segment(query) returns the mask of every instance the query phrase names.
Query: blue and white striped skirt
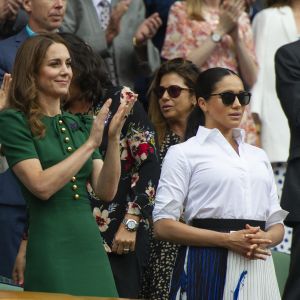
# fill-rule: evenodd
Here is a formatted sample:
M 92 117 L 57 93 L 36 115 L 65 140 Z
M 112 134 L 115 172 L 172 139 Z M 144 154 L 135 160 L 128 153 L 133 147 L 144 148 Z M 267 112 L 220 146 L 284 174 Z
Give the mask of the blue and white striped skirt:
M 179 251 L 172 277 L 169 300 L 219 300 L 223 299 L 228 300 L 274 300 L 281 299 L 277 281 L 272 257 L 268 257 L 266 261 L 262 260 L 250 260 L 238 254 L 223 248 L 182 246 Z

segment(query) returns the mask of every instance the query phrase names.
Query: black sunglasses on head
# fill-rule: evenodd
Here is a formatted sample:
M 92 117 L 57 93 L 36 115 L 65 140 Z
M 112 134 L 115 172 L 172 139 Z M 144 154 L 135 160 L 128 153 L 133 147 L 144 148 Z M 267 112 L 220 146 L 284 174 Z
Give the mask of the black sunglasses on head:
M 222 102 L 225 106 L 229 106 L 233 104 L 236 98 L 237 97 L 241 105 L 244 106 L 248 105 L 250 101 L 251 97 L 251 93 L 250 92 L 242 91 L 244 92 L 236 93 L 238 94 L 231 92 L 227 92 L 211 94 L 211 96 L 215 96 L 216 95 L 221 97 Z
M 165 92 L 166 91 L 167 91 L 170 97 L 175 98 L 179 97 L 182 91 L 185 90 L 192 90 L 189 88 L 184 88 L 177 85 L 171 85 L 166 88 L 167 87 L 159 86 L 156 90 L 155 88 L 155 92 L 158 98 L 162 98 Z

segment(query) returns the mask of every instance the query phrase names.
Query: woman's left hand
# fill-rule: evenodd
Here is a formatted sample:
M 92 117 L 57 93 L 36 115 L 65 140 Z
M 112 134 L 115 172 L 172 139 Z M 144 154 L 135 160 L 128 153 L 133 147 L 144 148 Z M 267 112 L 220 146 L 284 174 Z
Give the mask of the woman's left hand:
M 122 254 L 126 254 L 135 250 L 136 238 L 136 231 L 132 232 L 128 231 L 125 227 L 125 225 L 121 223 L 117 232 L 115 235 L 112 245 L 112 252 L 120 255 Z
M 7 103 L 7 98 L 10 85 L 12 78 L 11 79 L 11 74 L 5 73 L 2 84 L 0 90 L 0 111 L 4 109 L 6 107 Z
M 110 122 L 108 134 L 109 138 L 115 138 L 119 139 L 120 137 L 121 131 L 123 126 L 137 99 L 137 94 L 134 94 L 134 97 L 129 100 L 128 100 L 121 102 L 117 111 Z

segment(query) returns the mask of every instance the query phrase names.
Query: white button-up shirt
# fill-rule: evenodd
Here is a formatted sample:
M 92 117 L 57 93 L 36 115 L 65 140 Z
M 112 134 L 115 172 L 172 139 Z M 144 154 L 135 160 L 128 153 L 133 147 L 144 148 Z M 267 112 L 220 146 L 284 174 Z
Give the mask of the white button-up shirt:
M 277 223 L 281 223 L 288 213 L 280 207 L 272 170 L 270 163 L 265 152 L 261 149 L 245 143 L 243 129 L 233 129 L 233 135 L 238 144 L 238 154 L 221 133 L 218 129 L 210 129 L 200 126 L 196 136 L 183 143 L 170 147 L 164 160 L 160 179 L 157 191 L 153 216 L 154 221 L 164 218 L 178 220 L 184 208 L 184 218 L 187 223 L 196 218 L 247 219 L 266 221 L 266 228 Z

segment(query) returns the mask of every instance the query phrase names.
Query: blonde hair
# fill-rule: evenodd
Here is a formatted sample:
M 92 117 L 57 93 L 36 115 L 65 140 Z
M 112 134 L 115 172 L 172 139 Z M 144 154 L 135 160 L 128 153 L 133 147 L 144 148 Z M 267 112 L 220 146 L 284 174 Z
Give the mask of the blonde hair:
M 43 137 L 45 133 L 45 127 L 41 120 L 42 114 L 42 109 L 38 99 L 38 92 L 37 81 L 40 68 L 46 55 L 48 49 L 52 44 L 57 43 L 63 44 L 67 47 L 65 42 L 58 34 L 43 34 L 28 38 L 18 50 L 16 57 L 12 74 L 12 80 L 8 95 L 8 106 L 15 109 L 22 111 L 28 119 L 29 125 L 34 136 Z

